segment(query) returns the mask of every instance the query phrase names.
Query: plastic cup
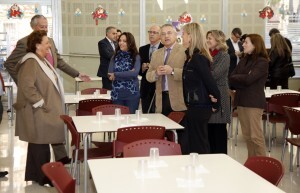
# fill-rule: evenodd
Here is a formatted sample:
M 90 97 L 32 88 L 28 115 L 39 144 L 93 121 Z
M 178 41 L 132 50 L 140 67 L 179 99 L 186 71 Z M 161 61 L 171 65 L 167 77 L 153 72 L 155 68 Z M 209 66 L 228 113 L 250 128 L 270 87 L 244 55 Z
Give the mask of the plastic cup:
M 159 159 L 159 149 L 157 148 L 150 148 L 150 152 L 149 155 L 150 153 L 149 157 L 150 155 L 150 160 L 151 164 L 155 164 Z
M 277 87 L 277 91 L 281 91 L 282 90 L 282 86 L 278 85 Z
M 266 87 L 266 91 L 269 92 L 270 92 L 270 87 Z
M 102 119 L 102 112 L 100 111 L 96 113 L 96 115 L 97 121 L 101 121 Z
M 136 119 L 139 121 L 141 117 L 141 110 L 137 110 L 135 111 Z
M 186 165 L 185 168 L 185 176 L 187 184 L 189 185 L 193 184 L 194 180 L 195 182 L 196 176 L 196 167 L 194 165 L 188 164 L 190 165 Z
M 190 165 L 197 166 L 199 163 L 199 158 L 198 153 L 190 153 L 189 161 Z
M 116 108 L 115 111 L 115 116 L 116 118 L 120 118 L 121 114 L 121 109 L 120 108 Z

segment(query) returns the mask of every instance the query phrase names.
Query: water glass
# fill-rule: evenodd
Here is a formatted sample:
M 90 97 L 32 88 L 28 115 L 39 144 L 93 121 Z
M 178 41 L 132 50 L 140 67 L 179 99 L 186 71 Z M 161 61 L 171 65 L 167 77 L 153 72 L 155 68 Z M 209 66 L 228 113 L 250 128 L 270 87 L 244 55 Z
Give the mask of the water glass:
M 100 111 L 96 113 L 96 115 L 97 121 L 101 121 L 102 119 L 102 112 Z
M 100 91 L 101 90 L 97 89 L 95 91 L 97 95 L 100 95 Z
M 277 91 L 281 91 L 282 90 L 282 86 L 278 85 L 277 87 Z
M 266 87 L 266 92 L 270 92 L 270 87 Z
M 147 174 L 148 164 L 148 160 L 142 159 L 144 160 L 138 160 L 138 174 L 143 177 L 144 176 Z
M 190 165 L 197 166 L 199 162 L 199 156 L 198 155 L 200 154 L 196 153 L 190 153 L 189 161 Z
M 116 118 L 120 118 L 121 114 L 121 109 L 120 108 L 116 108 L 115 111 L 115 116 Z
M 157 148 L 150 148 L 150 161 L 153 165 L 154 164 L 159 160 L 159 149 Z
M 141 110 L 136 110 L 135 112 L 136 116 L 136 119 L 139 121 L 141 117 Z
M 107 95 L 110 96 L 111 96 L 111 91 L 109 90 L 107 90 Z

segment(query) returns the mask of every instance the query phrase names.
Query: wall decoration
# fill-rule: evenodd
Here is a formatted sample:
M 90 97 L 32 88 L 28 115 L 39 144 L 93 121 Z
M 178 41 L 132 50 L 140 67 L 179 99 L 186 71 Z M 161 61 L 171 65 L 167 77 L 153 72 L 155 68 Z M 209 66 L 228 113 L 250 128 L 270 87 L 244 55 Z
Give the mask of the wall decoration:
M 243 9 L 241 13 L 242 18 L 243 17 L 246 17 L 248 15 L 245 9 Z
M 108 17 L 108 13 L 107 13 L 106 9 L 105 9 L 100 5 L 94 10 L 96 11 L 92 12 L 92 16 L 95 21 L 96 25 L 98 25 L 98 21 L 99 19 L 104 20 Z
M 124 16 L 125 14 L 125 12 L 121 7 L 118 13 L 120 16 Z
M 180 15 L 178 20 L 181 24 L 185 24 L 190 23 L 192 22 L 192 18 L 190 14 L 186 11 L 184 12 Z
M 260 18 L 265 19 L 267 17 L 269 19 L 270 19 L 274 16 L 274 12 L 270 6 L 266 6 L 266 7 L 259 11 L 259 17 L 262 17 Z
M 167 20 L 166 18 L 166 23 L 171 24 L 172 24 L 172 20 L 171 16 L 168 16 Z
M 39 8 L 40 6 L 37 2 L 34 6 L 34 13 L 37 14 L 39 13 Z
M 76 16 L 80 16 L 82 12 L 81 11 L 79 8 L 76 8 L 74 15 Z
M 7 15 L 8 19 L 12 18 L 13 19 L 21 19 L 24 15 L 24 13 L 22 9 L 21 9 L 16 3 L 12 5 L 9 9 Z

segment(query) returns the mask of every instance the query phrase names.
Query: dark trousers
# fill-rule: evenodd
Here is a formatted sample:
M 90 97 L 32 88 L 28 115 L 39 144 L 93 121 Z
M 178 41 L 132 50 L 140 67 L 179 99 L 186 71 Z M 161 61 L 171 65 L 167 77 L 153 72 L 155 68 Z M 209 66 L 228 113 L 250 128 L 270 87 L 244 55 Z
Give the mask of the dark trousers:
M 155 97 L 153 95 L 155 94 L 150 95 L 149 93 L 149 95 L 143 98 L 141 98 L 142 110 L 143 113 L 155 113 Z M 149 108 L 150 106 L 151 104 L 151 108 Z M 151 100 L 152 101 L 152 105 L 151 102 Z M 153 102 L 152 100 L 153 99 Z
M 137 95 L 133 95 L 127 99 L 121 99 L 115 100 L 114 99 L 113 104 L 116 104 L 126 106 L 129 108 L 131 114 L 134 114 L 137 109 L 138 109 L 139 103 L 139 94 Z
M 38 144 L 28 143 L 28 147 L 26 164 L 25 175 L 25 181 L 33 181 L 37 182 L 41 185 L 45 184 L 50 182 L 48 178 L 44 175 L 41 169 L 42 165 L 46 163 L 50 162 L 50 149 L 49 144 Z
M 112 81 L 108 79 L 110 78 L 107 77 L 102 77 L 102 88 L 109 89 L 107 90 L 112 90 Z
M 171 107 L 169 96 L 169 92 L 167 91 L 163 91 L 162 94 L 162 114 L 166 116 L 168 116 L 170 112 L 172 112 L 173 111 Z
M 222 153 L 227 154 L 227 134 L 226 123 L 209 123 L 208 126 L 208 135 L 210 146 L 210 153 Z
M 277 89 L 277 86 L 281 86 L 283 90 L 284 89 L 288 89 L 288 78 L 271 78 L 270 81 L 270 88 L 273 89 Z
M 193 152 L 201 154 L 205 154 L 210 153 L 210 146 L 208 138 L 208 134 L 207 127 L 209 119 L 213 111 L 209 108 L 205 108 L 189 107 L 188 108 L 186 112 L 186 125 L 183 139 L 184 149 L 181 150 L 183 150 L 183 154 L 188 154 Z

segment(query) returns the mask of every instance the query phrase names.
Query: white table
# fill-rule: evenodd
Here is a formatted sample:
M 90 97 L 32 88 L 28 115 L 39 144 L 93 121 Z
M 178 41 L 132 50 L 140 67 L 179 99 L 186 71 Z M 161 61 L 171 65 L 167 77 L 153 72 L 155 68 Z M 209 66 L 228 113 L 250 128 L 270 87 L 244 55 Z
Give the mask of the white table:
M 79 83 L 83 82 L 80 78 L 76 77 L 75 80 L 75 94 L 78 90 L 79 92 Z M 102 77 L 90 77 L 91 81 L 100 81 L 102 84 Z M 142 78 L 141 76 L 138 76 L 139 82 L 139 84 Z M 100 88 L 100 85 L 99 86 Z
M 295 109 L 299 111 L 300 111 L 300 107 L 293 107 L 293 109 Z
M 8 95 L 8 110 L 10 110 L 10 113 L 7 115 L 9 115 L 9 119 L 11 122 L 11 124 L 13 124 L 14 116 L 13 101 L 13 90 L 14 82 L 4 82 L 5 89 L 6 87 L 9 90 Z
M 266 89 L 265 92 L 265 97 L 267 98 L 271 98 L 271 96 L 275 94 L 290 93 L 299 93 L 300 95 L 300 92 L 293 90 L 287 89 L 283 89 L 279 91 L 280 90 L 274 89 L 272 89 L 268 91 Z
M 138 161 L 142 159 L 150 159 L 145 157 L 110 159 L 98 159 L 88 160 L 88 163 L 96 189 L 98 193 L 106 192 L 113 193 L 142 193 L 166 192 L 175 193 L 199 193 L 201 192 L 210 193 L 280 193 L 285 192 L 248 169 L 230 157 L 224 154 L 206 154 L 202 155 L 199 155 L 199 164 L 196 170 L 196 180 L 189 185 L 186 180 L 187 173 L 184 167 L 189 164 L 189 155 L 175 156 L 161 156 L 160 159 L 162 162 L 161 167 L 152 168 L 148 168 L 148 174 L 145 178 L 138 176 Z
M 177 123 L 165 116 L 161 114 L 142 114 L 139 122 L 136 120 L 136 116 L 133 114 L 128 115 L 122 115 L 120 120 L 116 120 L 115 115 L 103 115 L 101 122 L 97 121 L 96 116 L 73 116 L 72 118 L 76 128 L 79 133 L 85 134 L 84 139 L 84 168 L 85 172 L 84 177 L 84 193 L 87 193 L 87 181 L 88 175 L 87 158 L 88 138 L 91 133 L 102 132 L 115 132 L 121 127 L 133 126 L 144 125 L 153 125 L 164 126 L 168 130 L 173 130 L 175 136 L 175 140 L 177 140 L 177 136 L 176 129 L 183 129 L 183 127 Z M 128 122 L 126 121 L 128 117 Z

